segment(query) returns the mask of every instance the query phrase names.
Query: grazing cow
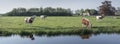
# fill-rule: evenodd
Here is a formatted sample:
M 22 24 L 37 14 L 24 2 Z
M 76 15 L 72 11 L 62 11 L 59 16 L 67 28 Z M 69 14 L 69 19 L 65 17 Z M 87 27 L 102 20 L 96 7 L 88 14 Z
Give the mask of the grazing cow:
M 83 17 L 82 20 L 82 28 L 84 24 L 88 29 L 92 29 L 91 28 L 92 25 L 88 19 Z
M 36 16 L 35 15 L 31 17 L 26 17 L 25 20 L 26 23 L 32 24 Z
M 47 15 L 41 15 L 40 18 L 44 20 L 46 17 L 47 19 Z

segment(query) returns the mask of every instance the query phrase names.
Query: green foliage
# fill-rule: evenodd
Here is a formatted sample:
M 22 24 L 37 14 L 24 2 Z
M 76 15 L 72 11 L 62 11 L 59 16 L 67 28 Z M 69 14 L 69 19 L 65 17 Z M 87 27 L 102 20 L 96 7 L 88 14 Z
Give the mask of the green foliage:
M 11 16 L 30 16 L 35 15 L 40 16 L 41 15 L 54 16 L 72 16 L 73 13 L 72 12 L 70 9 L 59 8 L 55 8 L 49 7 L 44 8 L 40 7 L 42 8 L 32 8 L 28 9 L 24 8 L 15 8 L 11 11 L 7 13 L 6 14 L 6 15 Z

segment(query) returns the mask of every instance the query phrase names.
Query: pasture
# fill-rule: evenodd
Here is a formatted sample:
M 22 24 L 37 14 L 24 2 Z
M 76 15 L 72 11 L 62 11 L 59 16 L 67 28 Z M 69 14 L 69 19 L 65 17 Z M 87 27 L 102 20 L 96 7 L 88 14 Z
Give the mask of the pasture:
M 103 21 L 97 21 L 95 17 L 96 16 L 86 16 L 86 18 L 88 18 L 92 24 L 92 29 L 88 30 L 84 27 L 83 29 L 82 27 L 81 20 L 81 16 L 77 17 L 63 16 L 49 16 L 44 20 L 40 19 L 40 17 L 36 17 L 34 21 L 31 25 L 27 24 L 26 24 L 24 20 L 25 16 L 17 17 L 19 16 L 4 16 L 2 17 L 1 15 L 0 20 L 0 34 L 4 34 L 2 33 L 9 34 L 7 33 L 11 34 L 9 33 L 16 34 L 27 34 L 31 33 L 38 34 L 57 34 L 55 33 L 59 34 L 57 33 L 61 34 L 61 33 L 65 34 L 69 33 L 67 34 L 73 34 L 77 33 L 78 34 L 82 32 L 82 30 L 86 30 L 87 32 L 98 33 L 102 33 L 100 32 L 104 33 L 109 32 L 109 33 L 113 33 L 115 32 L 120 33 L 120 19 L 113 18 L 115 17 L 119 18 L 119 16 L 106 16 L 106 17 L 101 20 Z

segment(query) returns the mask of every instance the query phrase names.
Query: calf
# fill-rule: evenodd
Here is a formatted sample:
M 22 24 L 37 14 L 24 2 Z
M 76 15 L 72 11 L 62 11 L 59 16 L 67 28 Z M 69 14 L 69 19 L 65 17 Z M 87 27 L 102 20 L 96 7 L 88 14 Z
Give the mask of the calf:
M 92 25 L 88 19 L 83 17 L 82 20 L 82 28 L 84 24 L 88 29 L 91 29 L 91 25 Z

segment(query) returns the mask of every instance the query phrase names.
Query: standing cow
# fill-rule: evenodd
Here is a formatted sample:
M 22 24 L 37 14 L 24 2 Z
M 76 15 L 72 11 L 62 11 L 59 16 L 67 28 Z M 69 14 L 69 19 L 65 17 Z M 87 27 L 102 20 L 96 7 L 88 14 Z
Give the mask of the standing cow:
M 41 15 L 40 18 L 44 20 L 45 20 L 46 17 L 47 19 L 47 15 Z
M 32 24 L 36 16 L 34 15 L 35 16 L 27 17 L 25 18 L 25 22 L 31 24 Z
M 82 17 L 82 27 L 85 26 L 89 29 L 91 29 L 92 24 L 90 23 L 89 19 L 88 19 L 84 17 Z
M 96 16 L 96 20 L 100 20 L 104 18 L 103 16 Z

